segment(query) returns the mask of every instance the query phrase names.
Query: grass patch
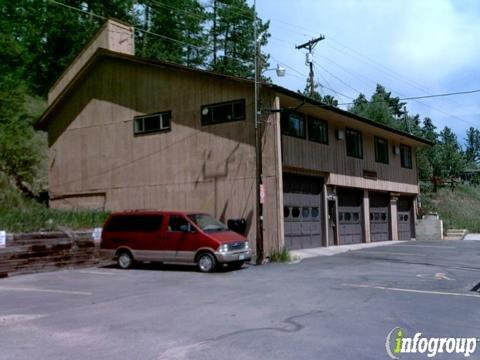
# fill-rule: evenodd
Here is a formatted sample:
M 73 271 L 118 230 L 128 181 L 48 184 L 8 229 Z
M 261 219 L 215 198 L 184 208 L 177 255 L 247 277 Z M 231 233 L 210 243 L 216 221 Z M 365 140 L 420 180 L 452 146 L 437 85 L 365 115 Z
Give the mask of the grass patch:
M 437 212 L 444 223 L 444 230 L 455 228 L 466 229 L 472 232 L 480 232 L 480 187 L 465 185 L 458 185 L 453 191 L 449 188 L 439 188 L 437 193 L 431 192 L 422 193 L 422 205 L 424 212 Z
M 270 261 L 273 262 L 289 262 L 293 260 L 289 251 L 286 247 L 285 247 L 278 251 L 276 250 L 272 252 L 272 253 L 270 256 Z
M 108 216 L 108 212 L 96 211 L 91 211 L 73 210 L 71 211 L 52 209 L 47 208 L 41 205 L 37 205 L 26 208 L 0 209 L 0 229 L 10 232 L 50 231 L 68 228 L 72 230 L 89 229 L 96 227 L 101 227 Z
M 100 211 L 74 210 L 69 211 L 65 210 L 51 209 L 30 199 L 27 199 L 20 194 L 14 186 L 10 184 L 6 176 L 0 173 L 0 230 L 5 230 L 9 232 L 50 231 L 65 229 L 75 230 L 86 229 L 90 229 L 96 227 L 101 227 L 108 216 L 107 212 Z

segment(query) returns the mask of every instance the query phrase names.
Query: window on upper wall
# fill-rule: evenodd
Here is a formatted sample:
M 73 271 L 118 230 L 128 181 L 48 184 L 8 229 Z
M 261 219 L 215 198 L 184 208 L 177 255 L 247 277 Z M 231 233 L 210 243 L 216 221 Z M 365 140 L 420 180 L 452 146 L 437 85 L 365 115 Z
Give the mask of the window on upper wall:
M 134 135 L 148 134 L 167 131 L 171 129 L 171 111 L 167 111 L 163 112 L 157 113 L 141 116 L 134 117 Z
M 363 146 L 362 135 L 360 131 L 355 130 L 347 128 L 345 131 L 345 135 L 347 156 L 359 158 L 363 158 Z
M 389 163 L 388 141 L 385 139 L 377 137 L 374 138 L 375 154 L 375 158 L 376 162 L 387 164 Z
M 308 139 L 312 141 L 318 142 L 324 144 L 328 144 L 328 124 L 324 121 L 314 117 L 309 116 L 307 117 L 308 129 Z
M 235 121 L 245 120 L 245 100 L 243 99 L 231 101 L 207 105 L 203 105 L 201 108 L 201 122 L 202 126 Z
M 281 122 L 282 134 L 301 138 L 305 139 L 306 137 L 305 116 L 301 113 L 290 111 L 282 113 Z
M 411 169 L 412 167 L 412 151 L 410 146 L 400 144 L 400 149 L 401 165 L 403 168 L 407 168 Z

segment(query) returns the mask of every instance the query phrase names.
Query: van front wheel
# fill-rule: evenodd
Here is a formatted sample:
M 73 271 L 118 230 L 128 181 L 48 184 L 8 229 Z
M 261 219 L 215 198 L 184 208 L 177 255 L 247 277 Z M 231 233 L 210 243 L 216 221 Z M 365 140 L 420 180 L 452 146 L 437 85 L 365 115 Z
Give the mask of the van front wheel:
M 129 251 L 123 251 L 118 254 L 117 261 L 118 266 L 122 269 L 128 269 L 132 267 L 133 263 L 133 258 Z
M 212 254 L 204 252 L 206 253 L 202 253 L 198 256 L 197 263 L 197 264 L 199 271 L 207 273 L 209 272 L 213 272 L 216 266 L 216 260 L 215 258 Z

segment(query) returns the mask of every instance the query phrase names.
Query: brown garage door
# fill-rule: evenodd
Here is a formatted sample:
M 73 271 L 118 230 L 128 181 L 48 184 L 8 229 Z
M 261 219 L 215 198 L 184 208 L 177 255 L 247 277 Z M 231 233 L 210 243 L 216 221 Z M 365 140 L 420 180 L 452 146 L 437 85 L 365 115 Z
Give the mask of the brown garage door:
M 372 242 L 379 241 L 387 241 L 391 239 L 390 232 L 390 223 L 389 208 L 390 198 L 389 194 L 379 193 L 369 193 L 370 203 L 370 237 Z
M 284 221 L 285 243 L 286 247 L 291 250 L 298 249 L 318 247 L 322 246 L 322 230 L 321 191 L 323 184 L 323 178 L 307 177 L 288 174 L 284 174 Z
M 408 198 L 400 197 L 397 202 L 398 222 L 398 236 L 399 240 L 411 240 L 414 236 L 414 226 L 413 207 L 413 198 Z
M 338 220 L 339 240 L 339 244 L 348 244 L 363 243 L 362 208 L 363 190 L 347 189 L 337 189 L 338 205 Z

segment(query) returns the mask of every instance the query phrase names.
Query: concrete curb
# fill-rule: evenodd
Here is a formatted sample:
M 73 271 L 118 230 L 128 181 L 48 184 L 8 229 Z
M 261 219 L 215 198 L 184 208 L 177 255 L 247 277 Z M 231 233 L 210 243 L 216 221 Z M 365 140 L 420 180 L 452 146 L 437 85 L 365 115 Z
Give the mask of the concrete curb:
M 382 246 L 386 246 L 400 244 L 408 241 L 382 241 L 384 242 L 367 243 L 347 245 L 343 245 L 327 247 L 323 247 L 290 251 L 290 255 L 298 259 L 288 263 L 293 264 L 301 262 L 304 259 L 315 257 L 324 256 L 331 256 L 351 251 L 359 250 L 377 247 Z

